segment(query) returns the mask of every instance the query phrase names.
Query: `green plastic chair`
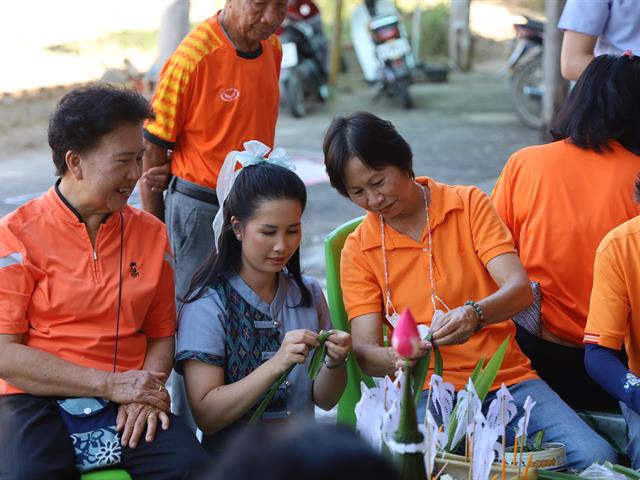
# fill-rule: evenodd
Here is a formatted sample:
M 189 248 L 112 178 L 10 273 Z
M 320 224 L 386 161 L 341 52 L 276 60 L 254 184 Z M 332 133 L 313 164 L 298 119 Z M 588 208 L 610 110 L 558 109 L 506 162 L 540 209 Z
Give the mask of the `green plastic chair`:
M 341 252 L 347 236 L 361 223 L 363 216 L 349 221 L 332 231 L 325 239 L 325 254 L 326 274 L 328 301 L 334 328 L 345 331 L 350 333 L 350 327 L 343 301 L 340 280 L 340 264 Z M 362 372 L 354 355 L 350 355 L 347 365 L 348 380 L 347 385 L 338 405 L 337 422 L 355 428 L 356 421 L 355 406 L 361 396 L 361 381 L 370 387 L 374 386 L 373 379 Z
M 120 469 L 110 469 L 108 470 L 100 470 L 83 474 L 81 477 L 81 480 L 132 480 L 131 476 L 124 470 Z
M 580 417 L 593 429 L 612 445 L 619 455 L 625 454 L 625 450 L 628 439 L 627 425 L 619 409 L 615 409 L 608 411 L 595 411 L 581 410 L 577 411 Z

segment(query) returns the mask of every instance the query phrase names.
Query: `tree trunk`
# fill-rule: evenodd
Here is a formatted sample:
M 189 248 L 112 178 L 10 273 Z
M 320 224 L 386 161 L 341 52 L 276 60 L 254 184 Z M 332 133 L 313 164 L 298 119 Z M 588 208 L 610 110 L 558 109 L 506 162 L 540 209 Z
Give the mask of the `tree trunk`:
M 469 26 L 470 6 L 470 0 L 451 0 L 451 5 L 449 25 L 449 57 L 454 68 L 464 71 L 470 71 L 472 63 L 472 46 L 471 35 Z
M 542 111 L 543 123 L 542 138 L 545 142 L 550 140 L 549 130 L 549 126 L 563 101 L 566 96 L 567 90 L 567 82 L 561 77 L 560 58 L 562 39 L 562 33 L 557 26 L 564 4 L 564 0 L 546 0 L 545 5 L 545 11 L 547 19 L 544 32 L 543 55 L 543 88 Z

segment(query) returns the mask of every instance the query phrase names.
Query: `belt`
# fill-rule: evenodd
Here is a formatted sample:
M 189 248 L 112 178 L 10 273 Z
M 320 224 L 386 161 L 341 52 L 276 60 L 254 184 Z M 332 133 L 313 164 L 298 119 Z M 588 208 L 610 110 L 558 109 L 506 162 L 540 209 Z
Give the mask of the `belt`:
M 215 206 L 219 206 L 219 204 L 215 190 L 207 189 L 205 187 L 201 187 L 178 177 L 174 177 L 173 182 L 173 190 L 177 192 L 201 201 Z

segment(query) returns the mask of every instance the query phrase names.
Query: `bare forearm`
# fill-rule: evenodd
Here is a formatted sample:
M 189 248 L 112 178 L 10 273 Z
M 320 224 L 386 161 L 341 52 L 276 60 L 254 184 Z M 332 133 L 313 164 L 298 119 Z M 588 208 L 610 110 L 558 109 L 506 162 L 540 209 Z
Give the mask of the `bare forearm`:
M 594 48 L 598 37 L 569 30 L 564 31 L 561 53 L 561 72 L 563 77 L 568 80 L 577 80 L 584 70 L 594 57 Z
M 164 198 L 162 193 L 156 192 L 152 192 L 150 188 L 143 183 L 140 186 L 140 193 L 142 202 L 142 206 L 145 211 L 151 213 L 159 219 L 164 222 Z
M 491 324 L 498 323 L 511 318 L 518 313 L 527 308 L 533 303 L 533 296 L 530 284 L 527 282 L 515 281 L 506 283 L 493 294 L 478 302 L 483 311 L 485 318 L 485 324 Z
M 191 406 L 198 426 L 205 434 L 212 434 L 224 428 L 238 420 L 252 408 L 272 386 L 279 377 L 279 373 L 266 362 L 246 377 L 234 383 L 219 386 L 209 391 L 202 399 L 195 401 L 191 400 Z
M 162 191 L 153 191 L 151 185 L 143 179 L 139 185 L 142 204 L 144 210 L 152 214 L 164 222 L 164 199 Z M 143 158 L 143 172 L 146 173 L 150 168 L 157 167 L 164 165 L 169 161 L 167 158 L 167 150 L 157 145 L 145 140 L 145 150 Z
M 4 346 L 0 359 L 0 377 L 12 385 L 33 395 L 66 397 L 79 396 L 92 396 L 109 398 L 110 393 L 110 382 L 112 374 L 108 372 L 79 366 L 61 359 L 50 354 L 18 343 L 13 343 Z
M 329 410 L 337 404 L 341 397 L 347 382 L 347 373 L 346 364 L 334 369 L 328 369 L 324 364 L 321 370 L 313 385 L 313 393 L 314 403 L 319 407 L 325 410 Z
M 168 376 L 171 371 L 172 367 L 175 348 L 175 341 L 173 336 L 168 337 L 154 338 L 147 339 L 147 352 L 143 368 L 144 370 L 164 373 Z
M 396 360 L 395 356 L 391 347 L 382 347 L 376 344 L 357 344 L 354 340 L 353 350 L 356 355 L 359 365 L 365 373 L 371 376 L 382 377 L 391 374 L 396 370 L 395 366 Z
M 594 58 L 594 54 L 576 54 L 569 58 L 563 58 L 561 64 L 561 72 L 563 77 L 567 80 L 577 80 L 589 64 Z

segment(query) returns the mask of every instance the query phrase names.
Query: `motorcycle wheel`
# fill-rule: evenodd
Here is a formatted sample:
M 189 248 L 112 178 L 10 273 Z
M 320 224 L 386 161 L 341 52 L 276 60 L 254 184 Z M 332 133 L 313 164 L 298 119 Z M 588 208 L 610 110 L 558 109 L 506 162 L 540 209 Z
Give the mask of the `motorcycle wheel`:
M 529 128 L 538 129 L 542 128 L 542 99 L 543 83 L 542 60 L 541 55 L 535 57 L 523 65 L 517 67 L 511 79 L 511 99 L 514 110 L 520 121 Z
M 284 87 L 284 92 L 285 100 L 290 112 L 294 118 L 302 118 L 306 113 L 305 98 L 303 86 L 298 75 L 294 72 L 292 72 Z
M 413 109 L 414 105 L 413 100 L 410 94 L 409 88 L 410 82 L 406 81 L 399 86 L 399 96 L 405 109 Z

